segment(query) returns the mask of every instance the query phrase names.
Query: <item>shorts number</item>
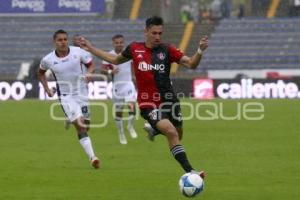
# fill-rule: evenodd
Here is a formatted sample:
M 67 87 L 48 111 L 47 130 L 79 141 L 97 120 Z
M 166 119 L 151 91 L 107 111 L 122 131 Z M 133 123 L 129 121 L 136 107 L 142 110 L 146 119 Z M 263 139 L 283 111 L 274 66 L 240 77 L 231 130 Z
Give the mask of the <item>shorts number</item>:
M 87 113 L 88 113 L 88 107 L 87 106 L 83 106 L 81 109 L 83 114 L 84 112 L 84 114 Z

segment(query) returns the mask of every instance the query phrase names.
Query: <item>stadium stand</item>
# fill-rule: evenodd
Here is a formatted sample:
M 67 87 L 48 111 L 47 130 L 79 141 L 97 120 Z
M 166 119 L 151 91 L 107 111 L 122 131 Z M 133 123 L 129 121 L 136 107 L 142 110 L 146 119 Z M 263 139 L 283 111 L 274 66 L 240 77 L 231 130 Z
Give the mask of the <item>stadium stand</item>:
M 295 69 L 299 68 L 300 58 L 300 43 L 299 39 L 300 35 L 300 18 L 272 19 L 256 19 L 245 19 L 241 20 L 233 19 L 227 19 L 221 20 L 214 33 L 211 35 L 210 46 L 200 66 L 199 70 L 219 70 L 223 69 L 232 70 L 238 70 L 247 69 L 251 70 L 272 69 Z
M 140 8 L 139 14 L 139 18 L 148 18 L 149 16 L 156 15 L 160 15 L 161 11 L 161 5 L 160 1 L 142 1 L 141 10 Z M 153 9 L 148 9 L 150 8 L 155 8 Z
M 253 9 L 252 8 L 252 12 L 251 15 L 257 17 L 266 17 L 267 15 L 267 11 L 269 7 L 271 2 L 273 1 L 271 0 L 252 0 L 251 3 L 253 5 L 251 5 Z
M 129 17 L 129 16 L 133 2 L 133 0 L 115 0 L 115 7 L 114 18 L 117 19 L 128 19 Z
M 95 45 L 104 49 L 109 50 L 111 47 L 111 38 L 113 34 L 122 33 L 126 38 L 126 42 L 143 40 L 143 35 L 144 21 L 140 21 L 138 20 L 133 22 L 125 19 L 111 20 L 102 18 L 98 16 L 84 16 L 79 16 L 18 16 L 0 17 L 0 26 L 1 30 L 0 41 L 0 71 L 2 79 L 14 79 L 16 76 L 22 62 L 32 62 L 35 58 L 40 58 L 52 50 L 52 34 L 59 29 L 64 29 L 69 32 L 70 36 L 78 33 L 83 35 L 92 40 Z M 100 61 L 95 58 L 96 68 L 99 68 Z
M 174 12 L 179 13 L 180 5 L 170 3 L 168 12 L 163 12 L 166 8 L 164 2 L 154 1 L 143 1 L 139 13 L 138 20 L 131 21 L 128 19 L 133 1 L 115 0 L 115 11 L 113 19 L 107 19 L 102 16 L 89 15 L 69 16 L 65 15 L 59 16 L 44 15 L 26 16 L 0 16 L 0 27 L 2 31 L 0 38 L 0 67 L 1 79 L 15 79 L 22 63 L 27 62 L 31 62 L 35 59 L 39 59 L 52 49 L 52 35 L 55 30 L 60 29 L 64 29 L 69 32 L 71 36 L 78 33 L 84 35 L 93 41 L 95 45 L 107 50 L 111 49 L 111 41 L 110 39 L 113 34 L 120 33 L 124 34 L 127 42 L 143 40 L 144 19 L 152 14 L 165 13 L 166 21 L 163 38 L 164 41 L 179 46 L 185 28 L 184 24 L 180 23 L 180 17 L 174 15 Z M 247 16 L 243 19 L 227 18 L 220 21 L 196 22 L 194 28 L 190 41 L 185 51 L 187 55 L 192 55 L 197 47 L 199 39 L 202 35 L 210 35 L 210 46 L 199 67 L 196 71 L 179 68 L 179 73 L 183 73 L 189 75 L 203 75 L 212 70 L 226 70 L 230 71 L 239 70 L 259 70 L 266 69 L 270 70 L 287 69 L 298 69 L 300 58 L 299 54 L 300 50 L 299 40 L 300 32 L 300 18 L 294 18 L 269 19 L 256 17 L 260 17 L 266 16 L 266 11 L 270 4 L 270 0 L 264 2 L 256 0 L 252 2 L 252 11 L 247 7 L 248 12 L 252 17 Z M 287 16 L 289 3 L 284 1 L 280 5 L 276 16 L 283 17 Z M 101 60 L 95 59 L 97 70 Z M 170 18 L 166 13 L 172 14 L 174 17 Z

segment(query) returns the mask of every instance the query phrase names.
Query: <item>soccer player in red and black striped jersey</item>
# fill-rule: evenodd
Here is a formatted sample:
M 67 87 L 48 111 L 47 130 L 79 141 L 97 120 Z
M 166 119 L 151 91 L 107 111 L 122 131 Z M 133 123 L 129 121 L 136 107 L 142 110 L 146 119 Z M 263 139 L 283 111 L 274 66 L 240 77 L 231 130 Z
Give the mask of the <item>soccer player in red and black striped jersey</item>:
M 126 62 L 132 59 L 138 93 L 138 102 L 142 117 L 148 121 L 156 133 L 161 133 L 166 136 L 169 146 L 171 152 L 175 158 L 186 172 L 196 172 L 189 162 L 183 146 L 179 143 L 182 136 L 182 123 L 180 106 L 179 101 L 175 94 L 169 77 L 171 65 L 174 62 L 192 69 L 195 69 L 199 64 L 202 56 L 202 52 L 208 47 L 208 38 L 206 37 L 200 39 L 198 48 L 192 57 L 184 55 L 180 50 L 169 44 L 162 43 L 161 38 L 163 31 L 163 18 L 154 16 L 146 20 L 145 35 L 145 42 L 133 42 L 127 46 L 125 50 L 120 55 L 114 55 L 97 48 L 93 47 L 91 43 L 82 37 L 81 43 L 82 47 L 89 51 L 100 58 L 116 65 Z M 198 174 L 204 178 L 204 172 L 202 171 Z

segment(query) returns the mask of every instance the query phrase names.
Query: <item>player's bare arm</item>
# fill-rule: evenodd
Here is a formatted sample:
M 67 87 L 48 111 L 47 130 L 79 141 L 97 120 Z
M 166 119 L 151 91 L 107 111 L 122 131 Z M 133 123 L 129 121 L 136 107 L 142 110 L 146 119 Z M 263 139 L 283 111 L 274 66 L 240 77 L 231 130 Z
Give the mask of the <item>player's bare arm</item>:
M 87 69 L 85 76 L 86 77 L 84 77 L 86 82 L 92 81 L 91 80 L 93 75 L 91 74 L 93 74 L 95 70 L 94 68 L 94 64 L 95 63 L 91 62 L 85 65 Z
M 100 70 L 101 73 L 106 75 L 113 74 L 117 74 L 120 70 L 119 68 L 114 66 L 110 64 L 102 64 Z
M 45 77 L 46 70 L 39 69 L 38 72 L 38 78 L 42 85 L 43 85 L 44 89 L 48 95 L 49 97 L 53 97 L 55 93 L 55 91 L 49 88 L 46 78 L 46 75 Z
M 186 56 L 186 55 L 181 58 L 180 63 L 181 64 L 188 68 L 195 69 L 199 64 L 202 58 L 202 53 L 207 49 L 208 45 L 208 37 L 206 36 L 202 38 L 201 37 L 198 48 L 195 54 L 191 57 Z
M 136 89 L 137 87 L 136 80 L 136 76 L 135 76 L 133 62 L 131 62 L 131 69 L 132 81 L 135 87 Z
M 82 48 L 88 51 L 94 55 L 110 63 L 117 65 L 121 64 L 128 61 L 129 59 L 120 55 L 115 55 L 107 52 L 101 49 L 99 49 L 93 46 L 90 41 L 82 37 L 80 41 L 81 48 Z
M 117 67 L 115 67 L 113 68 L 111 73 L 114 74 L 116 74 L 121 70 Z

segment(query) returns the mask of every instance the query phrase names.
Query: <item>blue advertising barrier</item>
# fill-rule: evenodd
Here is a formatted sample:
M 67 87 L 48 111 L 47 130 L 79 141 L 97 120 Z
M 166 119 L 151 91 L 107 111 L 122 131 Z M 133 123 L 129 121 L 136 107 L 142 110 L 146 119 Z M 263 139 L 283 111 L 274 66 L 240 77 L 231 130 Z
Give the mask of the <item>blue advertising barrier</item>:
M 0 0 L 0 14 L 16 14 L 21 13 L 19 14 L 26 13 L 105 13 L 105 0 Z

